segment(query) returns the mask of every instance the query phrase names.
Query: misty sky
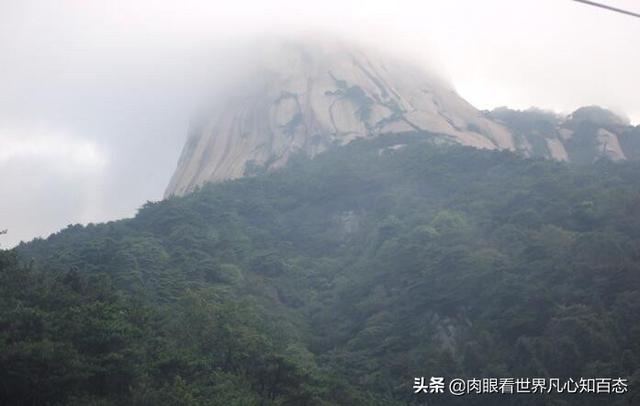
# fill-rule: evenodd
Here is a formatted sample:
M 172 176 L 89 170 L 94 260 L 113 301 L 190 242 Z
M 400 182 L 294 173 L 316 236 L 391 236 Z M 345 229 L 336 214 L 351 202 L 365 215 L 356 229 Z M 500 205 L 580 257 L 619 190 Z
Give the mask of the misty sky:
M 207 84 L 220 78 L 229 60 L 229 49 L 250 39 L 270 34 L 300 35 L 307 32 L 347 38 L 410 59 L 446 77 L 462 96 L 481 109 L 505 105 L 516 108 L 535 106 L 567 113 L 582 105 L 599 104 L 629 117 L 636 124 L 640 122 L 640 19 L 596 9 L 569 0 L 405 1 L 239 1 L 58 1 L 0 0 L 0 229 L 8 228 L 9 234 L 0 237 L 0 245 L 5 248 L 37 236 L 45 236 L 69 224 L 105 221 L 133 215 L 146 200 L 159 200 L 174 169 L 185 138 L 190 115 Z M 615 6 L 640 11 L 639 0 L 601 0 Z

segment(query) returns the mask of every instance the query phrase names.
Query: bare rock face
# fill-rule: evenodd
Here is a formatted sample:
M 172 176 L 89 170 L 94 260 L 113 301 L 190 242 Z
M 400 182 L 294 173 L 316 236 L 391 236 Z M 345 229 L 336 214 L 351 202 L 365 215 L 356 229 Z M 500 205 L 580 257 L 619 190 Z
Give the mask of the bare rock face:
M 185 195 L 204 183 L 241 177 L 258 170 L 270 170 L 283 166 L 292 154 L 299 152 L 312 156 L 334 145 L 343 145 L 357 138 L 410 132 L 422 134 L 438 142 L 458 143 L 479 148 L 513 150 L 530 157 L 534 156 L 574 162 L 588 162 L 603 158 L 615 160 L 635 158 L 640 154 L 640 127 L 633 127 L 609 111 L 595 106 L 584 107 L 565 117 L 535 109 L 519 111 L 502 108 L 491 111 L 480 112 L 455 93 L 446 83 L 427 72 L 405 63 L 338 43 L 280 42 L 261 47 L 249 64 L 251 68 L 228 82 L 225 91 L 216 93 L 215 103 L 201 113 L 192 126 L 176 170 L 164 195 Z
M 256 58 L 256 68 L 221 98 L 213 109 L 192 126 L 176 171 L 166 191 L 166 195 L 187 193 L 203 183 L 241 177 L 254 167 L 273 169 L 284 165 L 291 154 L 300 151 L 313 156 L 336 144 L 345 144 L 356 138 L 376 136 L 387 133 L 418 132 L 438 133 L 442 140 L 482 148 L 515 149 L 509 130 L 487 118 L 441 81 L 419 69 L 339 44 L 281 43 L 264 48 L 260 57 Z
M 567 117 L 536 109 L 522 111 L 500 108 L 484 113 L 488 118 L 509 128 L 517 151 L 526 157 L 542 157 L 577 163 L 590 163 L 602 158 L 614 161 L 640 158 L 640 126 L 634 128 L 626 120 L 603 108 L 595 106 L 580 107 Z

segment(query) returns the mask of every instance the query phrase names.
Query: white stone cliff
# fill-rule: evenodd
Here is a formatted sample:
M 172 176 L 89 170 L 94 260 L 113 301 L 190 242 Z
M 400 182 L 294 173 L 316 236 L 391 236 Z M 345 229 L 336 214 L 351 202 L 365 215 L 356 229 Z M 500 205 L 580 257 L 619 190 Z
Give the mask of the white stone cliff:
M 417 132 L 434 135 L 443 142 L 453 142 L 480 148 L 517 150 L 533 156 L 531 143 L 522 137 L 516 137 L 503 122 L 479 111 L 462 98 L 446 83 L 425 71 L 405 63 L 338 43 L 280 42 L 263 47 L 254 61 L 253 66 L 237 83 L 230 83 L 226 92 L 220 94 L 214 107 L 202 114 L 192 127 L 175 172 L 164 195 L 182 195 L 207 182 L 237 178 L 245 175 L 251 167 L 280 168 L 292 154 L 300 151 L 312 156 L 336 144 L 345 144 L 358 137 L 372 137 L 389 133 Z M 561 132 L 542 134 L 545 152 L 541 155 L 561 160 L 569 160 Z M 624 155 L 613 133 L 599 132 L 598 141 L 606 154 L 618 158 Z

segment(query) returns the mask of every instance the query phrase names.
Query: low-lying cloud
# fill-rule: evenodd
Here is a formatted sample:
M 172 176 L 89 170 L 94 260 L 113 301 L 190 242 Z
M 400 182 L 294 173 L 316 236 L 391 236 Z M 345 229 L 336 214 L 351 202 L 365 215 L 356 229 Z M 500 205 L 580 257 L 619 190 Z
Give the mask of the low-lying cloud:
M 214 2 L 208 1 L 38 1 L 0 2 L 0 229 L 9 228 L 9 234 L 0 236 L 0 244 L 5 247 L 36 236 L 44 236 L 70 223 L 108 220 L 132 215 L 144 201 L 160 199 L 178 159 L 192 113 L 209 90 L 238 66 L 232 63 L 238 47 L 256 37 L 324 33 L 375 46 L 447 75 L 460 94 L 482 109 L 504 104 L 522 109 L 532 105 L 567 112 L 581 105 L 600 104 L 627 115 L 636 123 L 640 120 L 639 87 L 640 49 L 634 39 L 640 37 L 638 20 L 604 13 L 580 5 L 552 0 L 512 2 L 493 0 L 486 2 L 349 1 L 303 2 L 291 0 Z M 616 6 L 637 8 L 633 0 L 617 1 Z

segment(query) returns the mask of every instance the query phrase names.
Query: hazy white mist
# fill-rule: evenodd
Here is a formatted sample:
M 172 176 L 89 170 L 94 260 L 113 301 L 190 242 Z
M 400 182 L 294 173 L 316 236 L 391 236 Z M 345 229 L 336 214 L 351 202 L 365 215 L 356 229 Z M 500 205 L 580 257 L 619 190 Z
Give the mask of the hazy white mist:
M 233 62 L 241 45 L 265 36 L 327 35 L 362 43 L 412 61 L 448 79 L 462 96 L 479 108 L 536 106 L 567 113 L 582 105 L 600 104 L 630 118 L 633 123 L 640 123 L 640 20 L 565 0 L 411 1 L 340 1 L 306 2 L 290 0 L 268 1 L 45 1 L 0 1 L 0 229 L 9 228 L 9 234 L 0 237 L 2 248 L 55 231 L 68 224 L 104 221 L 132 215 L 143 202 L 160 199 L 173 171 L 185 138 L 189 118 L 206 90 L 238 67 Z M 639 1 L 608 0 L 607 4 L 640 11 Z

